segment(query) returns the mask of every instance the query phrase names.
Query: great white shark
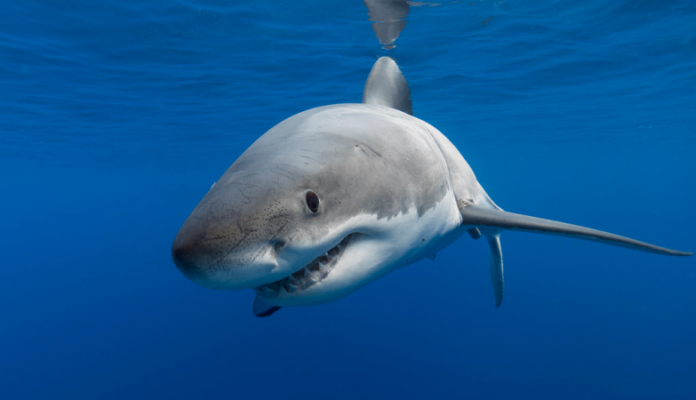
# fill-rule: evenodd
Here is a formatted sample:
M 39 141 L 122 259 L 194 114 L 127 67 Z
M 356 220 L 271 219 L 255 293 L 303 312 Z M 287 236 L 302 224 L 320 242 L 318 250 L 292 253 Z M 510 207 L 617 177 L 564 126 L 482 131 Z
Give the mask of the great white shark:
M 693 255 L 593 229 L 504 211 L 491 200 L 456 147 L 436 128 L 413 116 L 408 84 L 393 59 L 384 56 L 374 64 L 364 87 L 362 104 L 340 104 L 314 108 L 286 119 L 265 133 L 242 154 L 212 187 L 186 220 L 173 242 L 172 256 L 176 265 L 187 278 L 204 287 L 221 290 L 254 289 L 257 296 L 252 310 L 259 317 L 270 315 L 282 307 L 315 305 L 335 301 L 398 269 L 435 254 L 467 233 L 474 239 L 484 237 L 490 248 L 490 270 L 497 307 L 502 303 L 504 284 L 500 236 L 502 231 L 511 230 L 558 235 L 595 241 L 663 255 L 682 256 Z

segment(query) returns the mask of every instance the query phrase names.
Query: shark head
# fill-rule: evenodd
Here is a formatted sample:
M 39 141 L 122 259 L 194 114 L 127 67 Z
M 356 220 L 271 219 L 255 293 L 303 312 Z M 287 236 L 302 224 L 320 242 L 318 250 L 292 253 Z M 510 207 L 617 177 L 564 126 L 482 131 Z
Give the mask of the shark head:
M 366 85 L 362 104 L 345 104 L 315 108 L 288 118 L 264 134 L 240 156 L 208 192 L 182 226 L 173 243 L 172 256 L 176 265 L 187 278 L 205 287 L 222 290 L 253 289 L 257 292 L 256 315 L 264 314 L 264 309 L 257 310 L 257 304 L 280 306 L 311 305 L 333 301 L 400 267 L 432 254 L 459 225 L 460 217 L 452 194 L 447 165 L 432 135 L 435 128 L 412 116 L 408 85 L 393 60 L 384 58 L 375 65 Z
M 290 117 L 265 133 L 241 155 L 213 186 L 190 215 L 174 240 L 172 254 L 175 264 L 191 280 L 205 287 L 223 290 L 254 289 L 258 295 L 254 313 L 263 316 L 266 307 L 313 305 L 333 301 L 398 268 L 432 254 L 461 235 L 461 218 L 452 190 L 447 162 L 432 134 L 440 134 L 434 127 L 412 116 L 408 85 L 395 62 L 386 56 L 375 64 L 366 84 L 362 104 L 344 104 L 315 108 Z M 469 168 L 469 182 L 473 191 L 480 187 Z
M 189 279 L 207 288 L 230 290 L 254 288 L 258 296 L 268 303 L 278 306 L 309 305 L 333 301 L 402 266 L 433 250 L 421 237 L 425 225 L 429 241 L 445 236 L 459 223 L 458 211 L 449 187 L 446 164 L 430 134 L 431 126 L 403 112 L 385 106 L 362 104 L 346 104 L 316 108 L 296 115 L 280 123 L 257 140 L 225 173 L 213 186 L 184 223 L 173 243 L 172 255 L 176 265 Z M 441 222 L 441 207 L 445 203 L 450 217 Z M 415 236 L 421 245 L 414 249 Z

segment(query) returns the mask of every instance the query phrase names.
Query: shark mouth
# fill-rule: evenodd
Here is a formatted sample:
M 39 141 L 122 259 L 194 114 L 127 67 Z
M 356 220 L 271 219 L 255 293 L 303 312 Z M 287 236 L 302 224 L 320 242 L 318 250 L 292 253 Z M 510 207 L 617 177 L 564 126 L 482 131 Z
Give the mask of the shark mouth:
M 303 268 L 280 280 L 267 284 L 255 287 L 254 290 L 258 295 L 265 297 L 275 297 L 284 291 L 288 293 L 295 293 L 307 289 L 326 278 L 335 267 L 349 242 L 357 234 L 350 234 L 342 240 L 339 244 L 332 248 Z

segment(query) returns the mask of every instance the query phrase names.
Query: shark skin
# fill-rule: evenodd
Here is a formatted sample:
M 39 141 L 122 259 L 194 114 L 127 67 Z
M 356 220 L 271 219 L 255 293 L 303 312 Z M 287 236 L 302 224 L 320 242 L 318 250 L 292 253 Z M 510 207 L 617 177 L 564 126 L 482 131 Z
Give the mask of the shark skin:
M 375 63 L 365 85 L 362 104 L 340 104 L 314 108 L 288 118 L 265 133 L 235 161 L 203 198 L 184 223 L 173 242 L 172 255 L 175 264 L 186 277 L 204 287 L 221 290 L 254 289 L 257 295 L 253 308 L 255 316 L 266 317 L 283 307 L 316 305 L 335 301 L 398 269 L 434 255 L 467 232 L 474 240 L 485 236 L 490 248 L 490 268 L 497 307 L 502 303 L 504 288 L 503 262 L 500 236 L 505 229 L 557 235 L 595 241 L 663 255 L 688 256 L 692 253 L 676 251 L 593 229 L 503 211 L 489 197 L 456 147 L 436 128 L 413 116 L 408 84 L 393 59 L 383 56 Z

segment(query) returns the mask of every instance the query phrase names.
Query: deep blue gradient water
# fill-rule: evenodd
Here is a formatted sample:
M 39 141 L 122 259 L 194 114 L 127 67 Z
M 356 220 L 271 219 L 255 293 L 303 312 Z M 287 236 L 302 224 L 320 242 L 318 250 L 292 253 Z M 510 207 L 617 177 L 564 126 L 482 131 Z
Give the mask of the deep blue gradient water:
M 489 278 L 487 245 L 464 237 L 440 253 L 435 261 L 426 260 L 396 272 L 335 303 L 317 307 L 283 309 L 269 319 L 252 316 L 253 291 L 221 292 L 204 289 L 185 279 L 170 260 L 170 247 L 177 230 L 214 181 L 261 134 L 288 116 L 319 105 L 360 101 L 365 78 L 378 55 L 394 56 L 410 83 L 415 115 L 438 127 L 462 152 L 493 199 L 506 210 L 590 226 L 681 250 L 696 251 L 696 3 L 689 1 L 474 1 L 413 5 L 393 51 L 381 48 L 361 1 L 53 1 L 4 1 L 0 28 L 0 368 L 0 399 L 375 399 L 379 398 L 512 399 L 696 399 L 696 259 L 672 258 L 564 238 L 509 232 L 502 237 L 506 266 L 506 298 L 496 310 Z

